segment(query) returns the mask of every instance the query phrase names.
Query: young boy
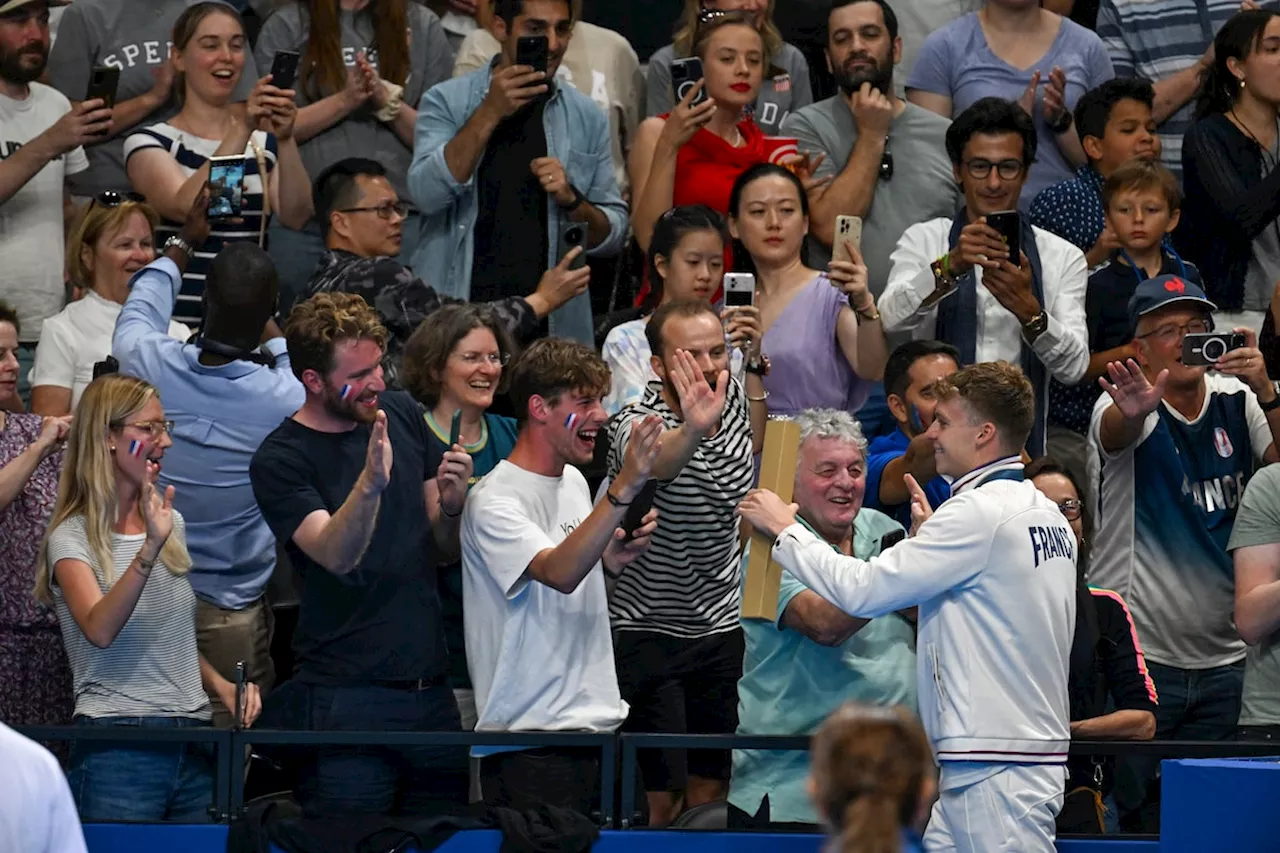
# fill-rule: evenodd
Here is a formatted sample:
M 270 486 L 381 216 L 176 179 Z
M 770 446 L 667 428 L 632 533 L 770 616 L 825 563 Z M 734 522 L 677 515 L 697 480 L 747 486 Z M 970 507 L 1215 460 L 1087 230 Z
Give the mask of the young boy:
M 1116 246 L 1108 262 L 1091 273 L 1085 298 L 1086 320 L 1089 335 L 1090 363 L 1084 378 L 1075 386 L 1052 385 L 1050 389 L 1050 452 L 1079 476 L 1084 474 L 1085 440 L 1092 412 L 1100 390 L 1096 379 L 1106 373 L 1108 363 L 1135 357 L 1127 305 L 1139 282 L 1161 275 L 1174 274 L 1198 285 L 1202 282 L 1198 270 L 1189 262 L 1184 262 L 1166 242 L 1179 221 L 1181 196 L 1176 177 L 1157 160 L 1134 159 L 1116 168 L 1102 185 L 1101 192 L 1107 232 L 1114 236 Z
M 1102 184 L 1122 165 L 1130 160 L 1159 161 L 1161 145 L 1152 113 L 1154 90 L 1148 81 L 1131 78 L 1114 78 L 1081 97 L 1074 113 L 1077 132 L 1089 163 L 1079 170 L 1076 178 L 1047 187 L 1034 200 L 1030 211 L 1032 223 L 1070 241 L 1084 252 L 1090 269 L 1106 262 L 1118 245 L 1112 232 L 1106 228 L 1102 198 Z

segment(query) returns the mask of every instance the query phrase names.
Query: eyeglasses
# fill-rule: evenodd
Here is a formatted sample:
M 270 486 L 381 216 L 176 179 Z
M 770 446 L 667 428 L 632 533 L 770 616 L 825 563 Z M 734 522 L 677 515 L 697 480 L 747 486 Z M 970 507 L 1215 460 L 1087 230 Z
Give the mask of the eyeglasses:
M 363 212 L 376 212 L 379 218 L 386 220 L 392 219 L 393 215 L 398 216 L 403 219 L 407 215 L 408 205 L 403 202 L 389 202 L 376 206 L 369 206 L 345 208 L 338 211 L 342 213 Z
M 474 367 L 478 366 L 483 362 L 487 362 L 490 366 L 501 367 L 507 364 L 510 358 L 510 353 L 492 353 L 466 352 L 455 356 L 468 367 Z
M 892 178 L 894 171 L 894 161 L 892 153 L 889 147 L 888 139 L 887 137 L 879 166 L 878 176 L 879 180 L 887 181 Z
M 1013 180 L 1019 177 L 1023 172 L 1025 167 L 1022 161 L 1014 159 L 1006 159 L 994 163 L 985 159 L 975 159 L 964 162 L 968 175 L 979 180 L 986 179 L 994 168 L 1001 180 Z
M 174 428 L 174 421 L 170 420 L 163 420 L 159 421 L 149 421 L 127 422 L 122 424 L 118 424 L 119 427 L 132 427 L 147 431 L 153 439 L 167 433 L 171 434 Z
M 1213 320 L 1204 318 L 1191 321 L 1185 324 L 1167 324 L 1145 334 L 1136 336 L 1140 339 L 1153 337 L 1162 342 L 1169 343 L 1180 339 L 1187 334 L 1204 334 L 1213 330 Z
M 1067 499 L 1058 503 L 1058 508 L 1066 519 L 1070 521 L 1080 520 L 1082 512 L 1082 501 L 1078 499 Z
M 98 194 L 93 200 L 92 204 L 107 208 L 116 208 L 127 202 L 138 203 L 146 202 L 145 196 L 135 192 L 121 192 L 114 190 L 107 190 Z

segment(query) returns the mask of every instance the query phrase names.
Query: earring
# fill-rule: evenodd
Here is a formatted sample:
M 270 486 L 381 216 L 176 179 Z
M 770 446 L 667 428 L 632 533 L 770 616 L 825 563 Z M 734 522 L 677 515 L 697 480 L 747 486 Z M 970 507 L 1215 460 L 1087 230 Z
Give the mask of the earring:
M 116 451 L 116 447 L 112 444 L 109 449 L 111 453 L 115 453 Z

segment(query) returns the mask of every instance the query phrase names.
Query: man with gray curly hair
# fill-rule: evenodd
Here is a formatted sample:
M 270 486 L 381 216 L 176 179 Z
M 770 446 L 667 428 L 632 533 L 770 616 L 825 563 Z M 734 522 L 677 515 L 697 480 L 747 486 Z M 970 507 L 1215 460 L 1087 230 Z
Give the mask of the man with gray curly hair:
M 872 620 L 851 617 L 784 570 L 774 623 L 746 619 L 743 623 L 747 647 L 739 686 L 739 735 L 801 735 L 813 733 L 829 713 L 848 700 L 875 705 L 916 705 L 914 627 L 903 615 L 894 613 Z M 859 423 L 849 413 L 832 409 L 808 409 L 793 417 L 802 434 L 794 485 L 797 520 L 839 554 L 868 560 L 905 535 L 900 524 L 885 514 L 863 507 L 867 443 Z M 730 797 L 730 822 L 733 827 L 763 828 L 770 824 L 818 824 L 818 817 L 806 792 L 808 757 L 804 752 L 737 750 L 734 754 Z

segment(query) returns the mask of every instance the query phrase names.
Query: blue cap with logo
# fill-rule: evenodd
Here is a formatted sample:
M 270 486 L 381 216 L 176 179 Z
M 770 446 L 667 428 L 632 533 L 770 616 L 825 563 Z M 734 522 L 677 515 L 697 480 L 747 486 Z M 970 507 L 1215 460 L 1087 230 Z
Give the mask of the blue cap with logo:
M 1210 312 L 1217 310 L 1217 306 L 1208 299 L 1204 291 L 1197 285 L 1177 275 L 1163 275 L 1144 281 L 1138 285 L 1128 304 L 1128 315 L 1131 329 L 1136 330 L 1138 320 L 1143 316 L 1171 305 L 1183 303 L 1198 306 Z

